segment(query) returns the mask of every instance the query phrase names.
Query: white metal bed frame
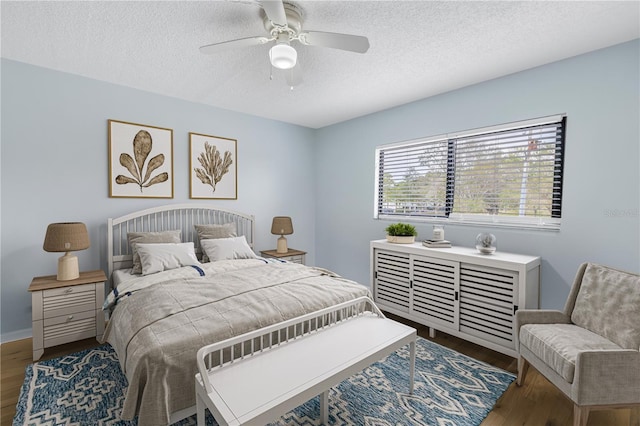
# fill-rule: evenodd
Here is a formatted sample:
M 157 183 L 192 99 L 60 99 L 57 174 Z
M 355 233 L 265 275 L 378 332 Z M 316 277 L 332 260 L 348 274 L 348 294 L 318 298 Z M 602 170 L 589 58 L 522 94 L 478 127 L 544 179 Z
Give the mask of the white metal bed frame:
M 175 204 L 155 207 L 134 212 L 115 218 L 109 218 L 107 226 L 108 262 L 108 278 L 110 279 L 114 270 L 130 268 L 132 264 L 132 256 L 127 237 L 127 232 L 156 232 L 172 230 L 180 230 L 182 242 L 194 242 L 197 256 L 201 255 L 198 236 L 194 225 L 235 223 L 238 236 L 245 236 L 249 245 L 253 248 L 255 232 L 255 216 L 202 204 Z

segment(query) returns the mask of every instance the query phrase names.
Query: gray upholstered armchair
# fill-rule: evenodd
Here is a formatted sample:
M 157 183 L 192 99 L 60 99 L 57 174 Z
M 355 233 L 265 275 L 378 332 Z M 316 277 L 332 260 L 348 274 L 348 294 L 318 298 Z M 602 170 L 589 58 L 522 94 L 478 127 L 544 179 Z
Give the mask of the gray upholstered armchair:
M 640 276 L 595 264 L 585 263 L 579 268 L 563 312 L 547 310 L 521 310 L 516 313 L 516 346 L 519 352 L 517 385 L 522 386 L 529 365 L 533 365 L 538 371 L 574 402 L 574 426 L 585 426 L 591 409 L 632 407 L 632 417 L 637 417 L 640 409 Z

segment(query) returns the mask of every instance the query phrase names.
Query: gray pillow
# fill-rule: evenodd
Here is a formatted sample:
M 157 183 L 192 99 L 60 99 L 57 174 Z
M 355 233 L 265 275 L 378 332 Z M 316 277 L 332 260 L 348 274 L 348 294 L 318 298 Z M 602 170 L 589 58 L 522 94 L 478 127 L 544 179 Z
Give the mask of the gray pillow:
M 132 272 L 136 274 L 142 274 L 142 268 L 139 254 L 137 253 L 136 244 L 139 243 L 181 243 L 181 230 L 170 230 L 172 231 L 152 232 L 130 232 L 127 234 L 128 242 L 131 247 L 133 258 Z
M 236 224 L 232 222 L 224 224 L 218 225 L 194 225 L 200 242 L 206 239 L 214 239 L 236 237 L 237 235 L 237 231 Z M 200 243 L 202 254 L 202 263 L 210 262 L 206 254 Z

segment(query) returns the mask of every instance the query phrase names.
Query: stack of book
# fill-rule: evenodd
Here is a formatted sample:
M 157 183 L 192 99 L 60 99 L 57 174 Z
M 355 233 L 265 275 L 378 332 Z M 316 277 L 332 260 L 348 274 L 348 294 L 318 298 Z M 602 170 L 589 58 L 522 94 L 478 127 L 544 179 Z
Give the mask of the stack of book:
M 421 243 L 426 247 L 431 248 L 449 248 L 452 246 L 450 241 L 446 240 L 433 240 L 427 239 L 429 240 L 425 240 Z

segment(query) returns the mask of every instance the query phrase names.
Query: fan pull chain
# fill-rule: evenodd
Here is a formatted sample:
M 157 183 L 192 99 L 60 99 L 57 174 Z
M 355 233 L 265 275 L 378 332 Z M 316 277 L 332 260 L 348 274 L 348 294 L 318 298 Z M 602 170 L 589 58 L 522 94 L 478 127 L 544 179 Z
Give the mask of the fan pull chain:
M 270 65 L 270 73 L 269 77 L 270 81 L 273 81 L 273 65 Z M 291 74 L 291 80 L 293 80 L 293 72 L 292 70 L 288 70 Z M 292 91 L 294 90 L 294 86 L 292 85 L 290 85 L 290 91 Z

